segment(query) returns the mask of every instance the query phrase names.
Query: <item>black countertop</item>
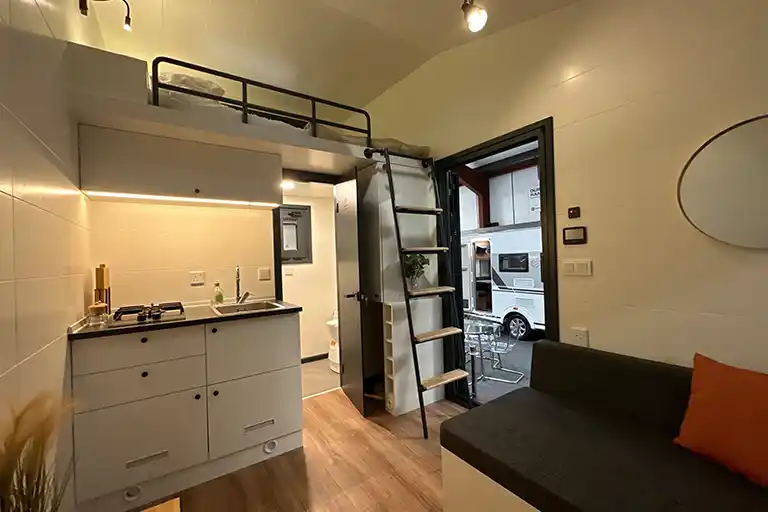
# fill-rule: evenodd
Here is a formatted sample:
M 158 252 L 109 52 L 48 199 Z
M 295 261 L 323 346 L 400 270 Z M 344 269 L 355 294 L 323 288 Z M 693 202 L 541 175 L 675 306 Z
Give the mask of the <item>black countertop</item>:
M 208 306 L 196 306 L 186 307 L 184 318 L 168 319 L 161 322 L 130 325 L 92 327 L 87 325 L 69 333 L 67 337 L 70 341 L 117 335 L 168 329 L 197 325 L 241 320 L 251 318 L 283 315 L 297 313 L 302 311 L 302 307 L 281 301 L 269 301 L 274 302 L 284 307 L 279 309 L 243 312 L 229 315 L 218 315 Z

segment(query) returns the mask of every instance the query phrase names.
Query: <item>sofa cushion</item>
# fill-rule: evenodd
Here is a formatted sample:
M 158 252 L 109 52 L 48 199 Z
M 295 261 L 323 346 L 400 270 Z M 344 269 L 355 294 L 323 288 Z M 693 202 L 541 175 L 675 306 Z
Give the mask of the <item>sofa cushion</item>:
M 697 353 L 694 359 L 694 369 L 690 402 L 679 436 L 674 440 L 677 444 L 719 462 L 733 470 L 746 476 L 757 484 L 768 487 L 768 399 L 768 374 L 737 368 L 717 362 Z
M 764 512 L 768 509 L 768 492 L 740 476 L 685 450 L 654 430 L 584 409 L 536 390 L 526 388 L 518 390 L 443 423 L 441 427 L 441 445 L 542 512 L 665 512 L 721 512 L 725 511 Z
M 693 371 L 689 368 L 556 342 L 540 341 L 534 345 L 530 387 L 561 399 L 595 411 L 622 417 L 628 421 L 639 422 L 666 435 L 670 441 L 677 436 L 687 408 Z

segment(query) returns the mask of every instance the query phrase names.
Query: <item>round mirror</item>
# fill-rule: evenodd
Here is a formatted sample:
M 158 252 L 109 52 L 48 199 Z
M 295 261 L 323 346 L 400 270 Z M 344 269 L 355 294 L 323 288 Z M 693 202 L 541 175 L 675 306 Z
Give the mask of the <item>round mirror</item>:
M 737 124 L 720 133 L 705 143 L 687 163 L 680 178 L 678 186 L 678 201 L 685 216 L 692 225 L 704 234 L 725 243 L 748 248 L 768 248 L 768 114 Z

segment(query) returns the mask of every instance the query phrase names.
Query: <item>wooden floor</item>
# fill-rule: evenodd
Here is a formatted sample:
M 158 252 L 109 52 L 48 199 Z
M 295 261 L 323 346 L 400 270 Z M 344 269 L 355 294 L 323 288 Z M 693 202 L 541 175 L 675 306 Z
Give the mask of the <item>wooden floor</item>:
M 182 512 L 206 512 L 217 510 L 237 512 L 350 511 L 441 511 L 441 482 L 439 434 L 439 424 L 444 420 L 462 413 L 464 409 L 450 402 L 441 402 L 427 407 L 431 439 L 423 440 L 418 411 L 397 418 L 384 413 L 372 418 L 364 419 L 349 402 L 340 389 L 304 401 L 304 448 L 185 491 L 181 496 Z M 161 512 L 172 512 L 179 509 L 172 503 L 163 505 Z

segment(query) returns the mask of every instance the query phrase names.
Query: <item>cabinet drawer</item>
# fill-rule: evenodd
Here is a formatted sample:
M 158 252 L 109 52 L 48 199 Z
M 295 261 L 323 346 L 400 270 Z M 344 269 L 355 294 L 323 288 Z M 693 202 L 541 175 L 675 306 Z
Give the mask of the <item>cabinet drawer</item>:
M 79 340 L 72 343 L 72 366 L 73 376 L 83 375 L 193 356 L 205 354 L 205 326 L 199 325 L 130 334 L 110 336 L 92 339 Z
M 117 490 L 207 461 L 207 436 L 205 387 L 187 391 L 76 415 L 74 421 L 76 454 L 75 459 L 75 476 L 77 499 L 80 503 Z
M 302 429 L 302 411 L 301 374 L 299 366 L 285 369 L 208 387 L 209 427 L 209 443 L 211 460 L 227 455 Z
M 207 378 L 209 384 L 217 383 L 293 366 L 299 365 L 301 360 L 300 349 L 299 314 L 291 314 L 278 316 L 240 320 L 206 325 Z
M 206 385 L 205 356 L 196 356 L 187 358 L 138 366 L 124 369 L 75 377 L 73 379 L 74 413 L 80 413 L 181 391 Z

